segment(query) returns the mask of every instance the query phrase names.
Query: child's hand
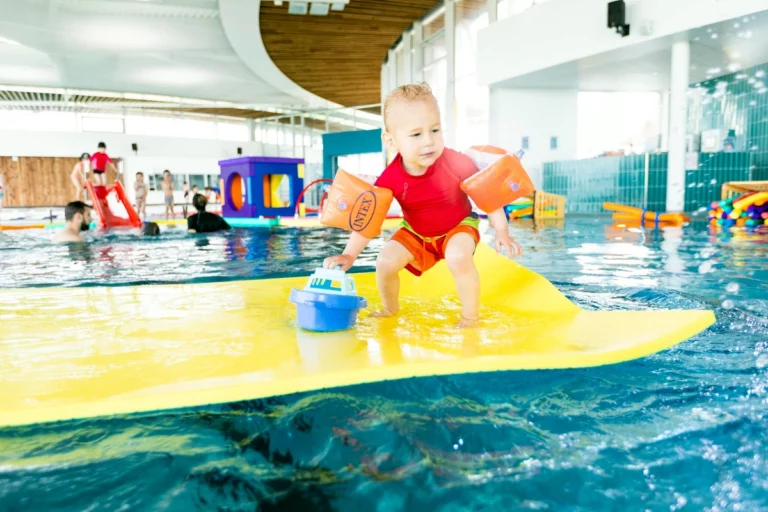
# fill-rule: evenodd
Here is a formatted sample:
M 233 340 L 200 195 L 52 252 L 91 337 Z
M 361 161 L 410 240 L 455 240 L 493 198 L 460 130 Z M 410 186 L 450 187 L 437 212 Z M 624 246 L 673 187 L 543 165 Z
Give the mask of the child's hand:
M 506 229 L 496 231 L 496 239 L 495 243 L 497 252 L 502 255 L 502 248 L 506 248 L 508 257 L 511 258 L 522 256 L 522 248 L 509 234 Z
M 350 255 L 343 254 L 337 256 L 329 257 L 324 260 L 323 267 L 327 269 L 332 269 L 337 266 L 341 266 L 341 270 L 345 271 L 349 270 L 352 266 L 356 258 Z

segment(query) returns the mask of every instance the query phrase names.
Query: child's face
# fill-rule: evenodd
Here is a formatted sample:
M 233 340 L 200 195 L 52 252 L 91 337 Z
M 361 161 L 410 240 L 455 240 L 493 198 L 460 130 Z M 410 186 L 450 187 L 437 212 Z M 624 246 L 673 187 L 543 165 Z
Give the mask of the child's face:
M 103 148 L 98 148 L 98 152 L 100 153 L 104 153 L 106 152 L 106 148 L 105 148 L 101 147 Z
M 142 184 L 144 180 L 144 176 L 142 175 L 136 175 L 136 179 L 137 183 Z
M 400 153 L 408 169 L 414 169 L 425 170 L 435 162 L 441 155 L 444 149 L 444 141 L 441 127 L 440 114 L 436 101 L 429 99 L 413 101 L 401 101 L 391 106 L 387 121 L 387 131 L 382 135 L 389 149 Z
M 164 180 L 166 181 L 170 181 L 171 176 L 170 173 L 165 173 L 164 176 Z

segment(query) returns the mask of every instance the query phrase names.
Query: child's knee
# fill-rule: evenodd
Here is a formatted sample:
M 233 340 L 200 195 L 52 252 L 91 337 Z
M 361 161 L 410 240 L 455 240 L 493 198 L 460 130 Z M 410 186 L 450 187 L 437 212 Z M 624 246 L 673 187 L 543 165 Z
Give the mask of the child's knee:
M 394 275 L 398 273 L 403 267 L 397 258 L 387 254 L 383 251 L 377 256 L 376 263 L 376 273 L 382 273 L 388 275 Z
M 473 253 L 469 251 L 451 251 L 445 255 L 446 263 L 450 270 L 454 274 L 462 274 L 470 271 L 474 266 L 473 257 Z

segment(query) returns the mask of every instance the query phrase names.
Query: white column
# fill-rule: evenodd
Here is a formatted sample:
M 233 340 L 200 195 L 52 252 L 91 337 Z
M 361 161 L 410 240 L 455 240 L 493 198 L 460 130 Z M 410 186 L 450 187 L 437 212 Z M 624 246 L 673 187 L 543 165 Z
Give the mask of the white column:
M 255 126 L 254 119 L 250 118 L 246 121 L 248 132 L 249 132 L 248 141 L 253 142 L 255 141 Z
M 688 40 L 675 42 L 672 47 L 669 125 L 669 140 L 667 190 L 666 210 L 672 212 L 682 212 L 684 208 L 685 194 L 685 146 L 687 118 L 687 91 L 689 84 L 690 54 L 690 44 Z
M 388 80 L 389 86 L 389 90 L 395 89 L 399 84 L 397 78 L 397 64 L 395 51 L 391 48 L 388 53 L 388 61 L 389 75 Z
M 668 151 L 669 145 L 668 146 L 669 141 L 670 103 L 670 92 L 666 90 L 660 93 L 661 97 L 660 128 L 660 151 L 664 152 Z
M 403 35 L 404 40 L 401 50 L 403 54 L 405 72 L 405 76 L 403 79 L 403 84 L 409 84 L 413 83 L 412 58 L 412 34 L 407 30 Z
M 497 0 L 487 0 L 487 4 L 489 19 L 489 25 L 497 21 L 497 15 L 498 9 Z
M 456 120 L 455 86 L 455 5 L 453 0 L 445 0 L 445 35 L 446 53 L 447 73 L 446 106 L 445 119 L 446 123 L 445 130 L 445 142 L 447 146 L 451 147 L 455 144 Z
M 381 67 L 381 85 L 380 100 L 382 108 L 383 109 L 384 100 L 390 89 L 388 80 L 389 76 L 389 63 L 383 63 Z
M 422 47 L 423 39 L 423 25 L 420 21 L 413 24 L 412 41 L 412 47 L 413 51 L 412 56 L 412 77 L 415 84 L 423 81 L 423 51 Z

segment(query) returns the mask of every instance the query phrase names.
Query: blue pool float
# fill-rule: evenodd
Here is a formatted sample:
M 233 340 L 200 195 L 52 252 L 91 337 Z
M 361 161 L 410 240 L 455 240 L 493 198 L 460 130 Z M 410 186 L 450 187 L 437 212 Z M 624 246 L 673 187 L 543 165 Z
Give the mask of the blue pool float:
M 328 332 L 346 330 L 354 327 L 360 309 L 367 307 L 367 302 L 365 298 L 358 296 L 353 278 L 337 268 L 332 270 L 320 268 L 315 270 L 304 289 L 300 290 L 292 289 L 290 295 L 290 301 L 296 304 L 298 324 L 302 329 L 319 332 Z

